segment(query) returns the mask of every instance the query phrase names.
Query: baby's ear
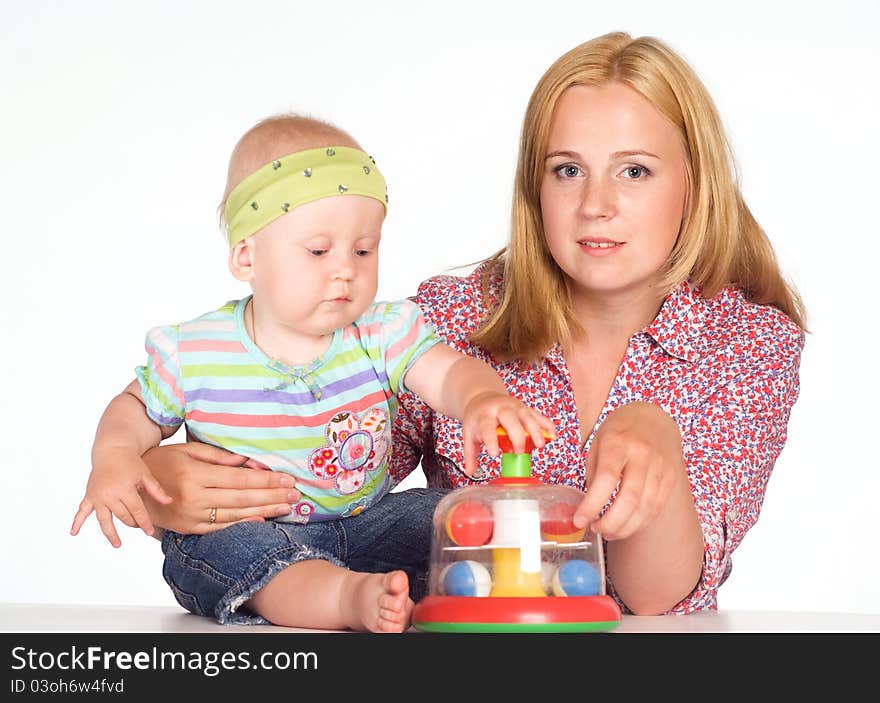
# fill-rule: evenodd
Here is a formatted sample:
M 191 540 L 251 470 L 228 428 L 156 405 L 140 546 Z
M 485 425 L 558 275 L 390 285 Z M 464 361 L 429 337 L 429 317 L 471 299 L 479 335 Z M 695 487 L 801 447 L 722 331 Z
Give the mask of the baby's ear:
M 251 281 L 254 275 L 253 254 L 253 245 L 250 236 L 235 245 L 230 252 L 229 259 L 229 269 L 233 276 L 238 280 L 245 282 Z

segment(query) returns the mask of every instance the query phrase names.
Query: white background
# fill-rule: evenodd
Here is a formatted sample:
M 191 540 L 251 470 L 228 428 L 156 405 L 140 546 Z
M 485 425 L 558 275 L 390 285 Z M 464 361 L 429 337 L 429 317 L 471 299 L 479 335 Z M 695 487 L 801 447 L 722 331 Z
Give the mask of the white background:
M 660 37 L 681 53 L 701 75 L 717 102 L 737 154 L 745 197 L 776 247 L 783 268 L 807 299 L 810 329 L 801 369 L 802 391 L 757 524 L 735 555 L 733 574 L 720 593 L 721 608 L 880 612 L 876 519 L 880 480 L 877 452 L 877 315 L 880 86 L 880 5 L 876 1 L 820 3 L 572 2 L 490 3 L 351 2 L 10 2 L 3 0 L 0 27 L 0 193 L 2 197 L 3 446 L 0 601 L 173 605 L 162 578 L 159 543 L 121 525 L 122 550 L 111 549 L 92 518 L 77 539 L 67 533 L 87 478 L 92 435 L 104 404 L 130 380 L 143 357 L 143 335 L 150 326 L 188 319 L 248 291 L 230 277 L 216 217 L 229 152 L 240 134 L 262 117 L 289 109 L 328 119 L 351 131 L 377 160 L 389 183 L 391 200 L 382 246 L 380 298 L 407 296 L 427 277 L 487 256 L 505 242 L 518 132 L 533 84 L 556 57 L 589 38 L 617 29 Z

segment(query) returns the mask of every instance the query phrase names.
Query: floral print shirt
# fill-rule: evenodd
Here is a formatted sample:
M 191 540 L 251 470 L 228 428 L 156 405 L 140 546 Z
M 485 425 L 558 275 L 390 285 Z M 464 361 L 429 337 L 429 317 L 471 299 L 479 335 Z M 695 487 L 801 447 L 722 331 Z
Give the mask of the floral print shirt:
M 481 267 L 467 277 L 439 276 L 423 282 L 414 298 L 439 337 L 457 350 L 483 360 L 495 368 L 512 394 L 554 421 L 558 439 L 532 453 L 532 475 L 543 481 L 584 489 L 588 454 L 597 429 L 615 408 L 634 401 L 652 402 L 668 412 L 680 429 L 689 479 L 703 534 L 705 550 L 702 576 L 693 591 L 669 612 L 678 613 L 717 608 L 717 590 L 732 571 L 731 555 L 758 518 L 771 470 L 784 445 L 790 412 L 799 392 L 799 361 L 804 342 L 804 332 L 778 309 L 749 302 L 738 288 L 725 288 L 712 299 L 704 299 L 694 285 L 683 283 L 668 296 L 652 323 L 631 337 L 607 399 L 582 449 L 580 425 L 569 372 L 560 346 L 556 344 L 538 364 L 524 369 L 518 362 L 498 362 L 482 348 L 466 341 L 486 314 L 481 287 Z M 412 393 L 404 393 L 392 431 L 393 455 L 389 473 L 397 483 L 421 463 L 429 486 L 454 488 L 475 483 L 457 468 L 463 464 L 460 422 L 433 411 Z M 500 459 L 482 453 L 477 478 L 484 481 L 500 476 Z M 502 282 L 499 276 L 489 282 L 489 304 L 498 299 Z M 626 609 L 609 579 L 608 592 Z

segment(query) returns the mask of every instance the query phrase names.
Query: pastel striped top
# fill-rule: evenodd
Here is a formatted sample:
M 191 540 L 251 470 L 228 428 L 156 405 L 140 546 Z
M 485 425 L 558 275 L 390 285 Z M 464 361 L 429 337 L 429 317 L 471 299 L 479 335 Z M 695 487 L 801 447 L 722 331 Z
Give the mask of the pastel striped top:
M 248 457 L 267 468 L 292 474 L 303 497 L 282 520 L 303 523 L 357 514 L 384 496 L 392 486 L 387 469 L 391 453 L 390 428 L 398 407 L 397 394 L 405 390 L 404 376 L 416 359 L 438 342 L 417 305 L 409 300 L 374 303 L 356 322 L 335 331 L 328 351 L 305 366 L 292 367 L 267 357 L 250 339 L 243 320 L 248 296 L 188 322 L 151 329 L 146 336 L 147 364 L 135 368 L 149 417 L 159 425 L 173 427 L 185 423 L 193 438 Z

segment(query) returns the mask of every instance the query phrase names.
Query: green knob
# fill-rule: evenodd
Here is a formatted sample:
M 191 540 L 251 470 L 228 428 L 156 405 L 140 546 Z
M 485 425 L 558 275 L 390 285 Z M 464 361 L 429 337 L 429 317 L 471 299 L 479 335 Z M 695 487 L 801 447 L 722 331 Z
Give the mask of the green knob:
M 503 453 L 501 461 L 501 473 L 502 477 L 530 477 L 531 473 L 531 456 L 527 453 L 520 454 L 514 453 Z

